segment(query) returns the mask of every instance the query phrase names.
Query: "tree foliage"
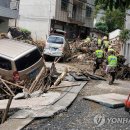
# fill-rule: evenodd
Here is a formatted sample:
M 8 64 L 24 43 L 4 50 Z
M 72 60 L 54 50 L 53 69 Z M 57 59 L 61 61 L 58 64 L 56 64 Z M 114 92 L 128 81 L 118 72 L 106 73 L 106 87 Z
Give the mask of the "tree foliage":
M 95 26 L 96 28 L 97 29 L 106 33 L 108 32 L 108 28 L 107 24 L 102 22 L 98 22 L 98 24 L 97 22 Z
M 102 17 L 102 19 L 104 22 L 104 24 L 105 22 L 108 28 L 108 32 L 115 31 L 113 30 L 119 29 L 123 29 L 124 27 L 125 17 L 125 13 L 121 11 L 118 9 L 112 11 L 111 10 L 107 10 L 105 13 L 105 16 Z
M 115 9 L 119 9 L 125 11 L 130 5 L 130 0 L 95 0 L 95 5 L 102 5 L 102 7 L 104 10 L 108 9 L 112 10 Z
M 130 39 L 130 30 L 126 29 L 123 29 L 120 34 L 120 38 L 123 43 L 124 43 L 128 40 Z

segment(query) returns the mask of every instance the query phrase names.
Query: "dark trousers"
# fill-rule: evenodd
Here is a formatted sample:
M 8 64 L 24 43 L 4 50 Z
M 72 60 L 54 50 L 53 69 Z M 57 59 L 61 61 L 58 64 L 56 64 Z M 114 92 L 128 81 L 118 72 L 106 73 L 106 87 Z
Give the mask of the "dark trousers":
M 95 63 L 93 69 L 93 73 L 95 73 L 97 69 L 99 69 L 102 64 L 103 60 L 103 58 L 96 58 Z

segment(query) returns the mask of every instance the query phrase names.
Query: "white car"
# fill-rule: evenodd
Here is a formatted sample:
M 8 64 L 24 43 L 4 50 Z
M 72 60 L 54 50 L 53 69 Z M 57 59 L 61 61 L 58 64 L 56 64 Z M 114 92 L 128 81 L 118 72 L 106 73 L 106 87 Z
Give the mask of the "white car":
M 70 56 L 71 52 L 70 54 L 71 50 L 70 52 L 70 47 L 64 36 L 55 34 L 51 35 L 47 38 L 46 44 L 44 50 L 44 55 L 48 56 L 57 57 L 62 57 L 66 58 Z

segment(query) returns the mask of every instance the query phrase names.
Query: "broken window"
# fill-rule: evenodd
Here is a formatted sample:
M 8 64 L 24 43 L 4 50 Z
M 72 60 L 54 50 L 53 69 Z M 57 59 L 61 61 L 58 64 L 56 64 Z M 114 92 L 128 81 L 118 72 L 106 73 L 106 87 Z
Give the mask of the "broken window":
M 0 58 L 0 68 L 3 69 L 7 70 L 11 70 L 11 62 L 8 60 L 1 57 Z
M 41 57 L 41 55 L 38 49 L 35 50 L 28 54 L 15 61 L 16 65 L 17 71 L 20 71 L 26 69 L 31 66 L 35 64 L 37 62 L 38 62 Z
M 67 11 L 68 6 L 69 2 L 69 0 L 61 0 L 61 10 Z
M 88 6 L 86 6 L 86 17 L 91 17 L 92 12 L 92 8 Z

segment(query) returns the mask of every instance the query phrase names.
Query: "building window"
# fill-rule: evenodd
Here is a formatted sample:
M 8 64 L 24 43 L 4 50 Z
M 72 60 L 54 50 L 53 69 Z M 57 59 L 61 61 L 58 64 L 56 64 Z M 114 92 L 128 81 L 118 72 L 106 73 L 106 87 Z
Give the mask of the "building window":
M 61 0 L 61 10 L 67 11 L 69 0 Z
M 92 8 L 88 6 L 86 6 L 86 17 L 91 17 L 92 12 Z

